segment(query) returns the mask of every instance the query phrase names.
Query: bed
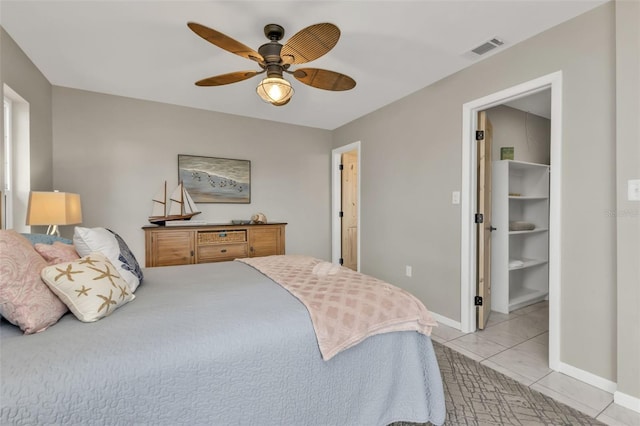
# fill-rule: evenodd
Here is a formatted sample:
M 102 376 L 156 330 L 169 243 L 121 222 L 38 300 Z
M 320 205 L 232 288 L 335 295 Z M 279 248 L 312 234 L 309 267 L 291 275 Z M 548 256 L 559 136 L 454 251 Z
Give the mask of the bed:
M 444 423 L 445 410 L 442 383 L 430 337 L 414 331 L 396 331 L 373 335 L 325 360 L 321 353 L 308 309 L 299 299 L 250 264 L 234 261 L 219 263 L 144 269 L 144 280 L 135 293 L 135 299 L 99 321 L 84 323 L 69 313 L 43 332 L 24 336 L 19 328 L 3 320 L 0 327 L 1 424 L 32 425 L 40 424 L 269 425 L 385 425 L 398 421 Z

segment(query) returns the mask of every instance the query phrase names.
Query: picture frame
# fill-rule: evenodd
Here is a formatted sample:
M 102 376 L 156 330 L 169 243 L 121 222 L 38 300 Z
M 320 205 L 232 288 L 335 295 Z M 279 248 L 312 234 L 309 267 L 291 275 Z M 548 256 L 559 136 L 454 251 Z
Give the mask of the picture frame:
M 514 147 L 501 147 L 500 150 L 500 159 L 503 160 L 514 160 Z
M 247 204 L 251 203 L 251 162 L 246 160 L 178 154 L 178 178 L 195 203 L 222 203 Z

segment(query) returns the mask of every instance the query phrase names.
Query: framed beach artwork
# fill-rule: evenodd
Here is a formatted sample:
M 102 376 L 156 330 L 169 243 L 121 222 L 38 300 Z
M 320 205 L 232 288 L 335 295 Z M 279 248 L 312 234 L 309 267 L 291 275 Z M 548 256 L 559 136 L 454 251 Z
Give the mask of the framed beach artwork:
M 179 181 L 183 182 L 184 187 L 196 203 L 251 203 L 251 164 L 249 160 L 244 160 L 210 157 L 178 154 L 178 165 Z

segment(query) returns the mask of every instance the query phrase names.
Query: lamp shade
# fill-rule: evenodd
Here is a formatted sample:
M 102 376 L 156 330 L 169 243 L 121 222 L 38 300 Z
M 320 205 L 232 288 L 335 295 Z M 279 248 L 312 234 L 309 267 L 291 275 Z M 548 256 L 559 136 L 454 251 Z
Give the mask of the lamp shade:
M 60 192 L 30 192 L 26 223 L 28 225 L 64 225 L 77 224 L 82 222 L 81 202 L 79 194 Z
M 258 95 L 266 102 L 268 102 L 276 106 L 281 106 L 286 104 L 290 100 L 294 93 L 293 87 L 291 85 L 287 80 L 277 77 L 268 77 L 261 81 L 256 90 Z

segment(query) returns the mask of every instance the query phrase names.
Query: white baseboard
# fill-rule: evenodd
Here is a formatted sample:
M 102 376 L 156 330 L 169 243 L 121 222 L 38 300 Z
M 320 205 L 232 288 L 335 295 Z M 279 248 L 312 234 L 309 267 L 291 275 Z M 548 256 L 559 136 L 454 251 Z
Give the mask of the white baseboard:
M 458 330 L 461 330 L 461 322 L 452 320 L 452 319 L 446 317 L 436 313 L 432 311 L 429 311 L 437 322 L 447 326 L 452 327 Z
M 614 402 L 619 405 L 634 411 L 640 413 L 640 398 L 635 397 L 618 391 L 614 392 Z
M 614 382 L 573 366 L 565 363 L 560 362 L 559 372 L 567 375 L 595 387 L 612 394 L 614 398 L 615 403 L 623 407 L 640 413 L 640 398 L 639 398 L 617 391 L 617 384 Z M 461 331 L 461 322 L 453 320 L 437 313 L 431 312 L 432 315 L 437 322 Z
M 573 366 L 565 363 L 560 362 L 559 372 L 567 375 L 595 387 L 612 394 L 614 398 L 615 403 L 623 407 L 640 413 L 640 398 L 639 398 L 617 391 L 617 384 L 614 382 Z M 461 331 L 461 322 L 453 320 L 437 313 L 431 312 L 432 315 L 437 322 Z
M 612 394 L 616 391 L 618 385 L 614 382 L 591 373 L 568 364 L 561 362 L 560 363 L 559 373 L 560 372 L 574 378 Z

